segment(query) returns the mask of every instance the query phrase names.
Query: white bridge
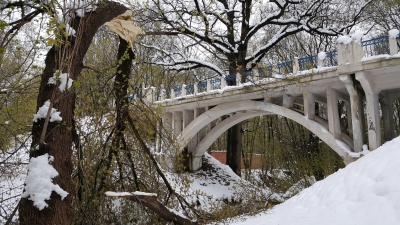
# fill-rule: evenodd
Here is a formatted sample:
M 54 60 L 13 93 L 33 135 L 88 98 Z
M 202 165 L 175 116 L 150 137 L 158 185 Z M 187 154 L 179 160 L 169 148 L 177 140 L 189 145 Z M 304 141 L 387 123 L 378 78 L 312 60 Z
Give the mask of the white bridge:
M 302 125 L 316 135 L 342 157 L 346 165 L 357 159 L 363 149 L 364 139 L 364 133 L 367 132 L 367 141 L 369 149 L 373 150 L 381 145 L 381 135 L 386 140 L 391 140 L 394 136 L 393 101 L 400 98 L 400 55 L 398 46 L 400 39 L 397 35 L 393 37 L 386 36 L 356 43 L 357 41 L 347 44 L 339 43 L 336 51 L 305 58 L 298 59 L 262 69 L 254 69 L 250 71 L 246 71 L 248 82 L 241 83 L 241 74 L 211 79 L 191 85 L 187 85 L 169 90 L 163 90 L 156 92 L 154 88 L 145 89 L 144 99 L 162 105 L 163 115 L 163 126 L 172 129 L 182 149 L 186 148 L 191 155 L 190 160 L 190 169 L 194 171 L 202 167 L 202 156 L 215 140 L 229 128 L 240 122 L 253 117 L 269 114 L 275 114 L 286 117 Z M 339 115 L 339 101 L 345 104 L 345 110 L 348 123 L 346 128 L 341 127 L 340 119 L 344 115 Z M 316 114 L 314 105 L 316 102 L 324 105 L 326 112 L 322 114 Z M 380 118 L 382 115 L 384 136 L 381 132 Z M 364 110 L 363 98 L 367 102 Z M 217 120 L 223 116 L 225 120 Z M 158 151 L 162 151 L 159 146 Z

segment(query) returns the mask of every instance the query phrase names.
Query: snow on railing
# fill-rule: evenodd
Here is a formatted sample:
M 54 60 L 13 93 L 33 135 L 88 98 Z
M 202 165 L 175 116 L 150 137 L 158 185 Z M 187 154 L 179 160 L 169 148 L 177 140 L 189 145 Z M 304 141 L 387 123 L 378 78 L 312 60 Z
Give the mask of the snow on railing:
M 148 101 L 162 101 L 168 99 L 180 98 L 189 95 L 195 95 L 201 93 L 206 93 L 211 91 L 224 89 L 227 86 L 238 86 L 242 85 L 242 77 L 244 77 L 244 82 L 249 82 L 254 83 L 265 78 L 273 78 L 275 74 L 289 74 L 321 67 L 332 67 L 357 62 L 363 57 L 367 57 L 386 54 L 394 55 L 398 53 L 400 46 L 400 35 L 398 30 L 390 30 L 388 36 L 384 36 L 360 42 L 355 41 L 351 43 L 359 46 L 355 48 L 362 48 L 359 53 L 354 50 L 355 47 L 350 48 L 353 52 L 345 50 L 348 47 L 343 47 L 339 48 L 340 43 L 338 43 L 338 50 L 327 52 L 322 52 L 316 55 L 300 58 L 295 58 L 293 61 L 281 62 L 275 65 L 262 66 L 261 68 L 256 68 L 247 70 L 241 73 L 227 75 L 222 78 L 214 78 L 205 80 L 189 85 L 182 85 L 181 87 L 165 90 L 163 89 L 149 93 L 145 91 L 144 95 Z M 129 98 L 131 100 L 139 98 L 142 98 L 142 92 Z M 349 44 L 347 43 L 342 43 L 342 46 Z M 355 54 L 360 54 L 362 55 L 355 56 Z M 339 53 L 341 57 L 339 60 Z M 356 59 L 358 56 L 360 59 Z

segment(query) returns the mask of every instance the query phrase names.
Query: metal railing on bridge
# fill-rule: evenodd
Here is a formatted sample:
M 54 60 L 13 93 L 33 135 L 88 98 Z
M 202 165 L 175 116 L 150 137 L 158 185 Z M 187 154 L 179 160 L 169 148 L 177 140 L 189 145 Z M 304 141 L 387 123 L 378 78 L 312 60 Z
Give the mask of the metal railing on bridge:
M 298 59 L 299 67 L 300 71 L 308 70 L 313 68 L 317 68 L 318 66 L 318 62 L 317 57 L 318 59 L 317 55 L 313 55 L 315 56 L 312 56 L 301 58 Z
M 222 89 L 227 86 L 238 86 L 243 83 L 250 82 L 254 83 L 265 78 L 274 78 L 278 75 L 296 74 L 297 72 L 326 67 L 333 67 L 339 65 L 338 54 L 339 54 L 337 50 L 327 52 L 323 52 L 317 55 L 313 55 L 284 62 L 277 63 L 276 65 L 267 65 L 247 70 L 241 73 L 227 75 L 221 78 L 213 78 L 197 82 L 197 83 L 174 88 L 166 90 L 158 90 L 155 95 L 154 99 L 157 101 L 168 99 L 183 97 L 189 95 L 194 95 L 198 93 L 203 93 L 220 89 Z M 361 47 L 363 51 L 363 58 L 379 55 L 392 54 L 390 55 L 396 54 L 400 48 L 400 33 L 394 37 L 384 36 L 363 41 L 361 41 Z M 142 98 L 142 93 L 141 93 L 134 96 L 134 98 Z
M 186 94 L 187 95 L 193 95 L 194 93 L 194 85 L 187 85 L 185 86 Z
M 369 40 L 363 41 L 362 40 L 362 45 L 364 52 L 364 56 L 367 57 L 373 56 L 377 55 L 390 54 L 389 40 L 389 36 L 381 36 L 383 37 L 374 38 Z
M 277 64 L 278 74 L 286 74 L 293 73 L 293 61 L 289 61 L 285 62 L 279 63 Z

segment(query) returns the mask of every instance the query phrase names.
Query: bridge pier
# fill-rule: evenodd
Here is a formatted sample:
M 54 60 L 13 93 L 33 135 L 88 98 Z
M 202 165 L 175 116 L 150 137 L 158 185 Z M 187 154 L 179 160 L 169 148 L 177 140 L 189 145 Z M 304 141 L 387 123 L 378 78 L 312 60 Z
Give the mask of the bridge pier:
M 169 133 L 165 131 L 171 130 L 175 131 L 174 126 L 175 128 L 173 117 L 174 119 L 174 113 L 168 112 L 164 112 L 162 117 L 162 121 L 161 126 L 163 127 L 159 129 L 160 134 L 157 141 L 158 142 L 157 146 L 160 148 L 156 150 L 159 154 L 156 155 L 156 156 L 160 163 L 164 168 L 165 169 L 169 171 L 174 171 L 174 162 L 176 158 L 176 155 L 164 148 L 165 144 L 163 141 L 162 136 L 163 136 L 168 139 L 173 137 L 168 137 Z
M 192 171 L 197 171 L 201 169 L 202 167 L 202 156 L 197 156 L 190 154 L 189 161 L 189 170 Z
M 310 92 L 309 91 L 305 91 L 303 92 L 304 108 L 304 116 L 310 120 L 314 120 L 315 118 L 315 99 L 314 95 Z
M 195 110 L 189 110 L 185 109 L 183 118 L 184 128 L 186 128 L 195 118 Z M 188 149 L 193 149 L 197 144 L 197 135 L 196 135 L 187 143 Z
M 395 100 L 400 98 L 400 89 L 396 89 L 392 90 L 382 91 L 380 94 L 380 98 L 382 114 L 383 124 L 384 136 L 383 136 L 385 141 L 389 141 L 393 139 L 395 136 L 395 125 L 394 116 L 393 105 Z
M 365 93 L 366 100 L 367 114 L 367 123 L 368 137 L 369 149 L 374 150 L 381 145 L 381 135 L 379 107 L 379 96 L 378 98 L 379 91 L 374 89 L 374 87 L 365 74 L 365 73 L 360 71 L 355 74 L 356 79 L 360 82 Z
M 384 92 L 380 94 L 381 106 L 383 122 L 384 138 L 385 141 L 389 141 L 394 138 L 394 126 L 393 111 L 389 108 L 393 106 L 394 99 L 391 98 L 386 95 L 388 94 Z
M 330 87 L 328 87 L 326 91 L 327 95 L 327 110 L 328 118 L 329 132 L 333 135 L 336 140 L 342 140 L 341 130 L 340 123 L 338 105 L 338 95 L 336 91 Z
M 340 75 L 340 79 L 345 85 L 350 97 L 350 107 L 346 107 L 346 109 L 349 108 L 348 113 L 348 117 L 350 117 L 352 126 L 350 127 L 352 132 L 351 132 L 353 140 L 354 152 L 358 152 L 362 151 L 362 147 L 364 142 L 363 128 L 364 114 L 363 109 L 362 96 L 360 96 L 358 91 L 355 86 L 351 75 Z
M 181 111 L 174 111 L 173 114 L 172 128 L 174 132 L 175 136 L 177 136 L 181 133 L 183 124 L 183 116 Z

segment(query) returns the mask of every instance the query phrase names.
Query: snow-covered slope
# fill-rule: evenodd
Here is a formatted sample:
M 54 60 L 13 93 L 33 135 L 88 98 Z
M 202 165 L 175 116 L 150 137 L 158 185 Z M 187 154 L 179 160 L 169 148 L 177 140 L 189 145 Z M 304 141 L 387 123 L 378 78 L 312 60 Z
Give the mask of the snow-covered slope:
M 270 189 L 266 188 L 260 188 L 253 185 L 249 182 L 242 179 L 232 171 L 230 167 L 221 163 L 210 155 L 205 152 L 203 160 L 203 169 L 196 172 L 187 174 L 187 178 L 181 174 L 165 172 L 165 173 L 171 184 L 180 195 L 185 197 L 188 202 L 193 204 L 197 203 L 199 209 L 209 212 L 220 210 L 221 206 L 226 204 L 226 201 L 238 200 L 243 201 L 248 198 L 267 199 L 272 200 L 275 202 L 282 202 L 285 200 L 276 193 L 272 193 Z M 191 180 L 188 183 L 187 180 Z
M 328 177 L 301 192 L 296 196 L 277 206 L 273 209 L 267 212 L 240 222 L 232 223 L 238 225 L 243 225 L 247 224 L 256 225 L 266 224 L 273 225 L 377 225 L 400 225 L 400 136 L 358 160 Z

